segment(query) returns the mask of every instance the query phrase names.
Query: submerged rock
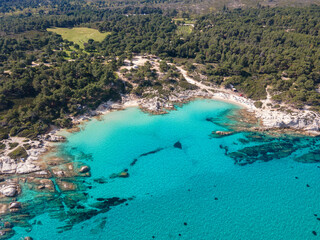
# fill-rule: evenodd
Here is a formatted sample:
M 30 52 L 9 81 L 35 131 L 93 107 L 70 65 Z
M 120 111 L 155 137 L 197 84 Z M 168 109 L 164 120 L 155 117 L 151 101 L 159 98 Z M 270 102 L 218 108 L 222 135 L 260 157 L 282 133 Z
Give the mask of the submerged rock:
M 9 205 L 4 203 L 0 203 L 0 214 L 4 214 L 8 213 Z
M 212 131 L 212 135 L 210 136 L 214 137 L 218 138 L 217 137 L 229 136 L 235 133 L 234 131 Z
M 129 173 L 127 171 L 123 171 L 117 174 L 115 173 L 110 175 L 110 177 L 111 179 L 116 178 L 128 178 L 129 177 Z
M 14 231 L 10 228 L 3 228 L 5 229 L 1 229 L 0 232 L 0 239 L 7 239 L 11 238 L 14 234 Z M 1 237 L 2 236 L 4 237 Z
M 299 157 L 293 159 L 296 160 L 294 161 L 305 163 L 316 163 L 320 162 L 320 150 L 317 150 L 310 152 Z
M 96 178 L 98 179 L 94 179 L 93 181 L 100 184 L 104 184 L 108 182 L 107 181 L 105 178 Z
M 119 177 L 124 178 L 128 178 L 129 177 L 129 173 L 127 172 L 121 172 L 119 175 Z
M 82 166 L 79 171 L 81 173 L 86 173 L 90 171 L 90 167 L 88 166 Z
M 257 161 L 263 161 L 265 162 L 270 161 L 274 159 L 278 159 L 290 156 L 293 152 L 297 150 L 297 147 L 292 144 L 293 143 L 287 142 L 274 142 L 270 143 L 264 144 L 258 146 L 246 147 L 235 152 L 233 152 L 227 155 L 234 159 L 235 163 L 235 164 L 242 165 L 251 164 Z
M 56 180 L 56 182 L 59 187 L 61 191 L 73 191 L 77 189 L 77 186 L 72 182 L 66 181 Z
M 181 141 L 177 141 L 174 145 L 175 149 L 176 148 L 182 149 L 182 144 L 179 142 Z
M 4 222 L 4 228 L 12 228 L 13 226 L 13 224 L 7 221 L 8 222 Z

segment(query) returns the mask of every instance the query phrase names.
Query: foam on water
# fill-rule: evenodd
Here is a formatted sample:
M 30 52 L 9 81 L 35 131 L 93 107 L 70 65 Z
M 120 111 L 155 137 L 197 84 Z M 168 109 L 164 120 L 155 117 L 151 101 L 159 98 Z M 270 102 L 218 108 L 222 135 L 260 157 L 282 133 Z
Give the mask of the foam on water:
M 94 120 L 86 124 L 84 130 L 70 135 L 66 143 L 62 144 L 60 153 L 74 156 L 79 159 L 83 154 L 92 154 L 92 160 L 86 160 L 91 169 L 92 177 L 86 181 L 92 188 L 87 190 L 90 197 L 89 202 L 94 202 L 96 198 L 118 197 L 123 198 L 135 197 L 128 205 L 122 204 L 114 207 L 106 213 L 100 214 L 84 222 L 74 225 L 71 230 L 58 233 L 56 228 L 64 224 L 45 213 L 35 218 L 43 224 L 34 226 L 29 234 L 23 229 L 17 229 L 17 238 L 28 235 L 36 239 L 98 239 L 115 240 L 140 239 L 218 239 L 316 239 L 312 231 L 320 232 L 320 223 L 313 214 L 320 214 L 320 169 L 317 164 L 306 164 L 295 162 L 289 157 L 266 162 L 258 162 L 243 166 L 235 165 L 233 159 L 225 155 L 225 151 L 219 145 L 228 146 L 230 151 L 235 151 L 245 146 L 237 139 L 243 138 L 245 133 L 241 133 L 221 138 L 209 138 L 210 133 L 214 130 L 224 130 L 222 127 L 206 120 L 209 116 L 221 122 L 231 121 L 225 117 L 226 110 L 236 110 L 236 106 L 227 103 L 209 100 L 196 100 L 166 115 L 154 116 L 143 113 L 135 107 L 105 115 L 102 121 Z M 129 178 L 108 178 L 111 174 L 120 172 L 128 168 Z M 93 180 L 101 178 L 106 179 L 107 183 L 99 184 Z M 164 149 L 152 154 L 141 155 L 160 148 Z M 182 144 L 182 149 L 172 146 L 178 141 Z M 130 165 L 134 159 L 138 159 L 134 165 Z

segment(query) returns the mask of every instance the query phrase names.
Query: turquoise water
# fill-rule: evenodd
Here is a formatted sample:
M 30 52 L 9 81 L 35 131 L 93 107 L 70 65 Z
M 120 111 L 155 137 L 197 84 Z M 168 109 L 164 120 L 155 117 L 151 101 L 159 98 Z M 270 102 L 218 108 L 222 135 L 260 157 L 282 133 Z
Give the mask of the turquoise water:
M 232 122 L 226 115 L 239 108 L 227 103 L 210 100 L 197 100 L 165 115 L 153 116 L 143 113 L 135 107 L 108 114 L 101 120 L 93 120 L 85 125 L 83 130 L 68 136 L 68 141 L 61 145 L 60 154 L 71 156 L 77 161 L 81 161 L 91 167 L 91 178 L 84 178 L 88 199 L 78 202 L 87 207 L 97 202 L 96 198 L 107 198 L 118 197 L 122 199 L 131 199 L 106 211 L 73 225 L 71 230 L 59 231 L 58 227 L 65 225 L 67 221 L 60 221 L 45 211 L 31 221 L 41 221 L 41 225 L 34 225 L 28 234 L 24 228 L 15 228 L 16 234 L 14 238 L 31 236 L 35 239 L 103 239 L 107 240 L 185 239 L 318 239 L 320 232 L 320 222 L 314 214 L 320 215 L 320 164 L 315 163 L 309 164 L 292 161 L 297 154 L 308 151 L 304 145 L 287 157 L 278 158 L 265 162 L 260 160 L 243 166 L 234 163 L 234 159 L 225 154 L 224 146 L 228 146 L 228 152 L 235 152 L 246 147 L 259 146 L 265 142 L 249 141 L 248 133 L 239 133 L 221 138 L 210 138 L 212 130 L 228 130 L 219 123 Z M 109 178 L 112 174 L 121 172 L 127 169 L 129 178 Z M 303 142 L 310 147 L 310 139 L 294 140 L 281 140 L 290 141 L 301 146 Z M 181 142 L 181 149 L 173 146 L 176 142 Z M 97 183 L 99 179 L 104 179 L 103 183 Z M 248 139 L 247 143 L 238 139 Z M 311 231 L 317 232 L 316 237 Z

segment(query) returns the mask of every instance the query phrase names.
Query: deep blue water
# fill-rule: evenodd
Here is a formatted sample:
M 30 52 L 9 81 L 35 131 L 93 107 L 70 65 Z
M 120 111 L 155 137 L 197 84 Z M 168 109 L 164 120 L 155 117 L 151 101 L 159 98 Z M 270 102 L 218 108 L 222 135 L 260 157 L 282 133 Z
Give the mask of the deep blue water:
M 291 239 L 317 239 L 320 233 L 320 222 L 314 214 L 320 215 L 320 164 L 314 163 L 307 164 L 294 161 L 295 156 L 311 149 L 299 148 L 285 158 L 276 158 L 266 162 L 260 160 L 243 166 L 234 163 L 234 159 L 225 154 L 224 146 L 228 147 L 229 153 L 248 147 L 264 144 L 247 137 L 249 133 L 240 133 L 220 138 L 211 138 L 210 133 L 214 130 L 228 130 L 219 123 L 231 122 L 226 116 L 239 107 L 227 103 L 210 100 L 197 100 L 165 115 L 153 116 L 146 114 L 135 108 L 129 108 L 123 111 L 113 112 L 104 116 L 102 120 L 93 120 L 85 125 L 82 131 L 68 135 L 68 141 L 61 146 L 60 154 L 66 154 L 90 166 L 92 176 L 85 179 L 85 185 L 93 187 L 85 190 L 89 197 L 81 203 L 86 206 L 95 203 L 97 198 L 107 198 L 118 197 L 122 199 L 133 199 L 113 207 L 109 211 L 99 214 L 72 226 L 72 229 L 58 233 L 58 227 L 63 225 L 68 221 L 60 221 L 45 211 L 34 219 L 43 223 L 34 226 L 29 234 L 22 228 L 15 228 L 17 238 L 28 235 L 36 239 L 103 239 L 107 240 L 184 239 L 194 240 L 203 239 Z M 129 177 L 109 179 L 110 175 L 121 172 L 128 169 Z M 309 144 L 307 140 L 301 139 L 298 145 Z M 173 146 L 176 142 L 181 142 L 181 149 Z M 103 179 L 106 183 L 97 183 L 96 179 Z M 83 154 L 88 154 L 90 158 L 83 159 Z M 312 231 L 316 231 L 318 236 L 314 236 Z M 238 139 L 247 139 L 246 143 Z M 279 141 L 273 138 L 272 142 Z

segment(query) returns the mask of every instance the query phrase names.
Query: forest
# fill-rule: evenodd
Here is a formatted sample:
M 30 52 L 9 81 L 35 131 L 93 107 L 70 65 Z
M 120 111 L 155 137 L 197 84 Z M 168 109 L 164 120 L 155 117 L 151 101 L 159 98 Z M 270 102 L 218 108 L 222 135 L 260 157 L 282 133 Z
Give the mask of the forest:
M 133 91 L 131 86 L 121 81 L 115 73 L 123 63 L 124 59 L 130 58 L 135 54 L 148 53 L 156 55 L 166 62 L 178 62 L 185 65 L 190 74 L 200 74 L 205 76 L 210 83 L 226 87 L 231 84 L 248 97 L 257 100 L 267 98 L 267 88 L 275 101 L 293 104 L 298 108 L 307 106 L 319 112 L 320 98 L 319 94 L 320 74 L 320 7 L 316 5 L 301 8 L 285 7 L 263 7 L 231 10 L 224 8 L 216 12 L 192 17 L 195 26 L 187 34 L 179 35 L 178 24 L 171 18 L 182 15 L 189 18 L 188 14 L 173 10 L 168 12 L 156 7 L 146 6 L 140 7 L 128 5 L 122 8 L 110 8 L 104 3 L 96 2 L 89 7 L 82 0 L 73 5 L 68 1 L 61 1 L 57 7 L 47 6 L 38 7 L 40 1 L 34 0 L 28 6 L 21 5 L 19 10 L 13 2 L 1 3 L 0 8 L 3 14 L 0 18 L 0 92 L 0 138 L 11 136 L 19 136 L 34 137 L 48 130 L 52 124 L 64 127 L 71 126 L 70 117 L 95 108 L 101 103 L 110 99 L 117 100 L 124 93 L 142 94 L 144 86 L 139 87 L 139 92 Z M 45 30 L 52 27 L 88 27 L 109 33 L 103 41 L 89 40 L 84 49 L 54 33 Z M 31 5 L 38 9 L 35 13 L 29 12 Z M 73 48 L 72 57 L 66 52 Z M 148 75 L 147 68 L 145 73 L 138 73 L 142 76 Z M 101 3 L 104 7 L 98 8 Z

